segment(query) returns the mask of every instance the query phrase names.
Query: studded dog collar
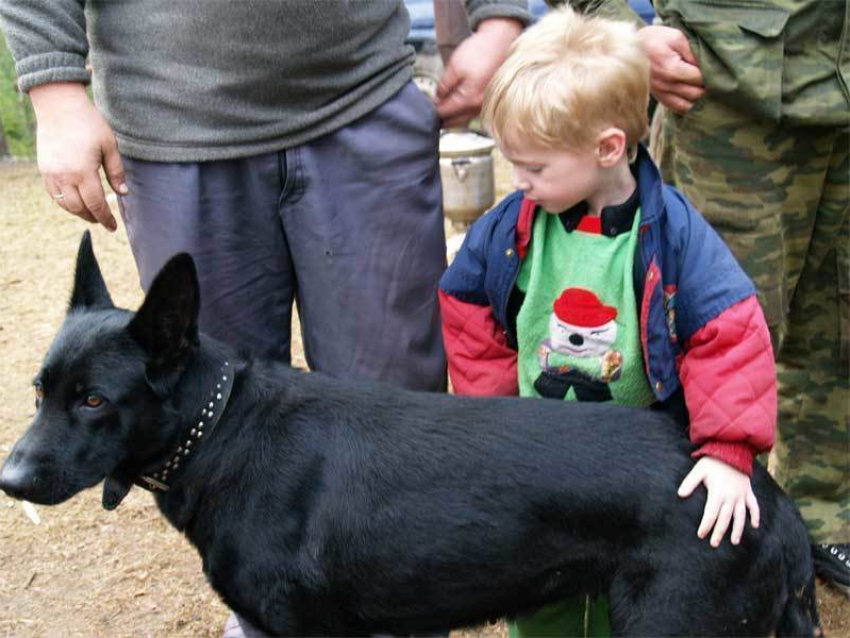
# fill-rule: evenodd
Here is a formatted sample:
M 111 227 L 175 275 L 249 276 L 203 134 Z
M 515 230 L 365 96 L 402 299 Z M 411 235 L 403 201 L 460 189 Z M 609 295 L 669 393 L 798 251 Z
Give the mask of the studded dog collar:
M 135 484 L 147 490 L 154 492 L 167 492 L 170 488 L 170 484 L 189 459 L 192 454 L 200 445 L 205 435 L 209 435 L 221 417 L 227 404 L 233 385 L 233 372 L 228 361 L 224 361 L 219 371 L 215 386 L 211 391 L 205 404 L 201 410 L 200 417 L 194 420 L 182 438 L 182 442 L 159 469 L 154 472 L 140 476 L 135 480 Z

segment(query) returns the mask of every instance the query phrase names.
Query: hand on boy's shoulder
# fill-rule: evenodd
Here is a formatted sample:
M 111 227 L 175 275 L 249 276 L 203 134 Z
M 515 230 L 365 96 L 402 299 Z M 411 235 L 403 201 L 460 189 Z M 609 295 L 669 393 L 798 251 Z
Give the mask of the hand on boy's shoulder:
M 476 116 L 481 107 L 486 86 L 506 57 L 511 43 L 521 33 L 523 26 L 518 20 L 506 18 L 492 18 L 481 21 L 476 32 L 460 43 L 453 53 L 438 86 L 436 98 L 436 106 L 444 128 L 458 127 L 463 125 Z
M 683 114 L 689 111 L 705 92 L 702 73 L 685 34 L 675 28 L 658 25 L 641 28 L 638 33 L 649 57 L 651 69 L 651 92 L 661 104 L 679 114 Z

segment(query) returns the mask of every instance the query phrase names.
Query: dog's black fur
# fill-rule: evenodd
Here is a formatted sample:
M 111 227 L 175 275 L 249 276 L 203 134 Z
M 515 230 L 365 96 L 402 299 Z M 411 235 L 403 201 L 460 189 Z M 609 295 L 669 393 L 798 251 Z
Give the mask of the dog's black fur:
M 656 412 L 614 406 L 511 398 L 465 398 L 416 392 L 296 371 L 281 363 L 240 357 L 197 331 L 199 292 L 193 262 L 186 254 L 173 258 L 158 276 L 138 314 L 113 307 L 86 235 L 80 247 L 71 308 L 36 380 L 43 392 L 33 424 L 15 446 L 0 473 L 0 487 L 12 496 L 44 504 L 56 504 L 104 480 L 104 506 L 115 507 L 138 476 L 158 469 L 183 440 L 227 357 L 235 373 L 231 395 L 220 421 L 196 446 L 168 491 L 155 493 L 161 512 L 198 547 L 209 581 L 229 606 L 269 634 L 346 634 L 435 632 L 529 611 L 580 592 L 606 592 L 610 597 L 612 627 L 616 635 L 812 635 L 817 622 L 809 538 L 795 507 L 763 469 L 756 467 L 752 483 L 761 508 L 761 528 L 746 530 L 740 545 L 712 549 L 695 535 L 705 502 L 705 491 L 683 501 L 676 488 L 692 466 L 691 447 L 678 426 Z

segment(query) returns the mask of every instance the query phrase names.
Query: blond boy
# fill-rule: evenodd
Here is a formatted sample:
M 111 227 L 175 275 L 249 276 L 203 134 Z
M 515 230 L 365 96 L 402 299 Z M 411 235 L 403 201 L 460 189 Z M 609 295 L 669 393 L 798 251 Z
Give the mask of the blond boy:
M 513 164 L 515 192 L 472 226 L 458 256 L 440 281 L 444 339 L 455 392 L 466 394 L 512 394 L 562 400 L 605 401 L 668 411 L 687 427 L 694 449 L 695 466 L 679 485 L 678 495 L 686 499 L 703 484 L 707 493 L 704 514 L 694 532 L 717 548 L 731 525 L 730 542 L 739 543 L 748 517 L 753 528 L 759 525 L 759 508 L 749 481 L 755 456 L 772 448 L 776 418 L 775 372 L 768 330 L 752 284 L 720 239 L 680 193 L 664 184 L 640 141 L 646 132 L 649 91 L 649 62 L 631 25 L 599 18 L 587 18 L 566 9 L 552 12 L 517 39 L 507 59 L 488 86 L 482 115 L 503 154 Z M 512 627 L 513 635 L 604 635 L 608 633 L 606 601 L 598 599 L 587 609 L 584 599 L 550 607 Z M 605 589 L 601 582 L 588 587 L 590 597 Z M 600 529 L 600 534 L 624 533 L 628 530 Z

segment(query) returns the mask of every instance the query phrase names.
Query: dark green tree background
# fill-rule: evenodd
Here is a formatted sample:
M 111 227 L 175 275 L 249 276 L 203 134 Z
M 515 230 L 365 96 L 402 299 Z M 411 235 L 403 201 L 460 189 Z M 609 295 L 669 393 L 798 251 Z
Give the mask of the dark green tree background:
M 6 46 L 5 38 L 0 33 L 0 156 L 11 155 L 15 157 L 35 157 L 35 121 L 29 98 L 17 91 L 16 77 L 13 60 Z

